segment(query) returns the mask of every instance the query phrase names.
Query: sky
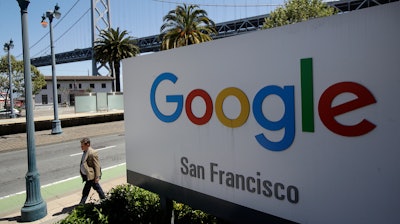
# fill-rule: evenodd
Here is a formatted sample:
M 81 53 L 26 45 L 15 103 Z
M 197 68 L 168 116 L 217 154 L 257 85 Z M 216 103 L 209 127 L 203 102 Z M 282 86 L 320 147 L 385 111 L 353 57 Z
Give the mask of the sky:
M 210 19 L 217 23 L 259 15 L 266 14 L 273 10 L 279 5 L 283 5 L 283 0 L 109 0 L 110 4 L 111 20 L 111 27 L 115 28 L 119 27 L 122 30 L 127 30 L 130 36 L 139 38 L 159 34 L 160 28 L 163 22 L 162 17 L 175 8 L 177 4 L 197 4 L 202 9 L 206 10 Z M 49 27 L 45 28 L 41 26 L 42 15 L 49 10 L 53 10 L 56 4 L 60 6 L 61 18 L 53 20 L 53 32 L 54 50 L 56 54 L 82 48 L 86 48 L 91 47 L 91 0 L 30 0 L 28 11 L 28 34 L 31 58 L 50 55 L 50 44 Z M 0 44 L 8 43 L 11 38 L 14 43 L 14 47 L 10 53 L 19 60 L 22 60 L 22 45 L 21 18 L 20 9 L 17 0 L 0 0 Z M 91 61 L 86 61 L 77 63 L 59 64 L 56 65 L 56 75 L 91 75 Z M 45 75 L 51 75 L 51 66 L 37 67 Z M 5 56 L 7 52 L 1 51 L 0 56 Z

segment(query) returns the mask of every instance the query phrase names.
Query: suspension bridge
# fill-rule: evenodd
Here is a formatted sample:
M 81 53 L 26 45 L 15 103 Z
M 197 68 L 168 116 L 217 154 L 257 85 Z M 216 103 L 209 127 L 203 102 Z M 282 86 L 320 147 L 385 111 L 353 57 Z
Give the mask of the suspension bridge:
M 261 15 L 235 20 L 219 23 L 216 24 L 216 29 L 218 34 L 213 38 L 217 39 L 237 35 L 258 30 L 262 27 L 265 18 L 268 17 L 268 14 L 263 14 Z M 109 0 L 92 0 L 91 6 L 92 18 L 92 25 L 91 29 L 92 41 L 92 45 L 100 30 L 108 28 L 111 26 L 110 19 L 111 17 L 109 7 Z M 93 45 L 90 47 L 68 51 L 56 54 L 56 64 L 62 64 L 83 61 L 92 60 L 93 75 L 98 75 L 98 67 L 93 57 Z M 340 1 L 326 2 L 330 5 L 336 8 L 341 12 L 345 12 L 388 3 L 397 1 L 399 0 L 342 0 Z M 160 50 L 161 40 L 159 34 L 139 38 L 135 38 L 141 53 L 155 52 Z M 44 56 L 31 58 L 31 64 L 37 67 L 51 65 L 51 55 Z M 97 23 L 100 20 L 102 27 Z

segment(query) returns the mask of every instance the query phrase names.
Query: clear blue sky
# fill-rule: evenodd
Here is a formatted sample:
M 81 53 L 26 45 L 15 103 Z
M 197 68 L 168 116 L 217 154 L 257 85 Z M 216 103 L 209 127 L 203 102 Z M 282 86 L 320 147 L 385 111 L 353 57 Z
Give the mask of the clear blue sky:
M 123 30 L 127 30 L 132 37 L 143 37 L 158 34 L 162 21 L 162 17 L 165 15 L 179 3 L 196 4 L 207 11 L 210 18 L 217 23 L 242 18 L 269 13 L 271 10 L 275 9 L 277 4 L 283 4 L 283 0 L 110 0 L 111 24 L 113 28 L 119 27 Z M 40 23 L 42 14 L 49 10 L 53 10 L 56 3 L 60 6 L 61 17 L 59 20 L 53 19 L 55 49 L 55 53 L 70 51 L 79 48 L 86 48 L 91 46 L 91 33 L 90 4 L 91 0 L 31 0 L 28 9 L 28 23 L 30 54 L 32 58 L 50 54 L 50 46 L 49 28 L 43 28 Z M 2 46 L 11 39 L 14 41 L 14 48 L 11 52 L 18 60 L 22 60 L 22 46 L 21 23 L 20 9 L 16 0 L 0 0 L 0 17 L 2 22 L 0 24 L 0 44 Z M 86 75 L 91 74 L 91 61 L 84 62 L 64 64 L 56 66 L 56 75 Z M 44 75 L 51 75 L 51 66 L 38 67 Z M 3 50 L 0 56 L 7 54 Z

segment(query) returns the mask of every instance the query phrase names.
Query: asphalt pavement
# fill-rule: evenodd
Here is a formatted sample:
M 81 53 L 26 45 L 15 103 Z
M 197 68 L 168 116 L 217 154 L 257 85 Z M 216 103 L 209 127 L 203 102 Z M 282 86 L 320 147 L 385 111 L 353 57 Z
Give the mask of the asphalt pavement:
M 44 223 L 46 224 L 55 223 L 68 215 L 68 213 L 75 207 L 81 196 L 81 184 L 79 178 L 74 177 L 62 183 L 56 183 L 50 186 L 41 187 L 42 194 L 48 195 L 44 199 L 47 204 L 47 216 L 41 219 L 28 223 Z M 79 140 L 84 137 L 91 137 L 114 134 L 125 134 L 124 121 L 113 121 L 104 123 L 85 125 L 72 127 L 62 128 L 62 134 L 51 135 L 51 130 L 35 131 L 35 146 L 57 143 L 74 140 Z M 19 203 L 20 207 L 9 212 L 0 211 L 0 223 L 21 223 L 20 210 L 24 202 L 24 195 L 15 195 L 11 197 L 0 199 L 0 204 L 6 204 Z M 27 146 L 26 133 L 7 135 L 0 136 L 0 153 L 12 150 L 26 150 Z M 103 172 L 109 172 L 108 179 L 102 179 L 102 187 L 106 192 L 115 186 L 126 183 L 126 169 L 124 165 L 122 166 L 114 167 L 109 170 Z M 45 116 L 52 116 L 52 110 L 48 107 L 42 107 L 40 108 L 35 108 L 34 115 L 35 120 L 43 118 Z M 59 113 L 60 117 L 69 117 L 85 116 L 85 114 L 79 114 L 75 113 L 73 108 L 60 108 Z M 0 119 L 0 124 L 6 122 L 9 124 L 12 120 L 25 119 L 24 117 L 10 119 Z M 71 187 L 69 190 L 60 190 L 60 185 L 78 186 L 78 188 Z M 90 192 L 93 201 L 97 200 L 97 194 Z M 100 117 L 104 113 L 111 113 L 113 112 L 94 113 Z
M 115 121 L 111 122 L 62 128 L 62 134 L 51 134 L 51 130 L 35 131 L 35 144 L 36 146 L 55 143 L 83 138 L 84 137 L 91 137 L 119 133 L 123 134 L 125 129 L 124 126 L 124 121 Z M 5 151 L 26 149 L 27 147 L 26 133 L 19 133 L 21 134 L 4 135 L 0 137 L 0 152 Z M 102 116 L 105 114 L 116 113 L 120 113 L 121 111 L 102 112 L 92 113 L 75 113 L 73 107 L 64 108 L 60 107 L 59 110 L 59 118 L 70 118 L 83 117 L 89 114 L 93 116 L 95 115 Z M 49 107 L 36 107 L 34 111 L 34 119 L 37 120 L 53 118 L 53 110 Z M 10 119 L 0 119 L 0 129 L 2 124 L 10 125 L 14 122 L 17 123 L 25 120 L 24 113 L 23 111 L 23 116 L 18 118 Z M 62 120 L 61 125 L 62 127 Z

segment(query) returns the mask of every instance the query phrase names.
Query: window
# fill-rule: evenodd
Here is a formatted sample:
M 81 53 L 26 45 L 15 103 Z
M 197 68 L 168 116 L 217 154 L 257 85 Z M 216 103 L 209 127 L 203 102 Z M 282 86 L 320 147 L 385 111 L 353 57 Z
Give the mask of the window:
M 75 98 L 74 94 L 70 94 L 69 97 L 71 107 L 72 106 L 76 105 L 75 104 Z
M 46 95 L 42 95 L 42 104 L 48 104 L 48 96 Z
M 73 89 L 73 84 L 69 84 L 69 89 Z
M 61 104 L 61 94 L 58 94 L 58 104 Z
M 43 86 L 42 89 L 47 89 L 47 84 Z
M 102 88 L 106 88 L 106 83 L 102 83 L 101 86 Z
M 57 84 L 57 89 L 61 88 L 60 87 L 60 84 Z
M 78 85 L 79 89 L 83 88 L 82 87 L 82 84 L 80 82 Z
M 94 89 L 95 88 L 95 84 L 93 83 L 91 83 L 90 86 L 90 88 Z

